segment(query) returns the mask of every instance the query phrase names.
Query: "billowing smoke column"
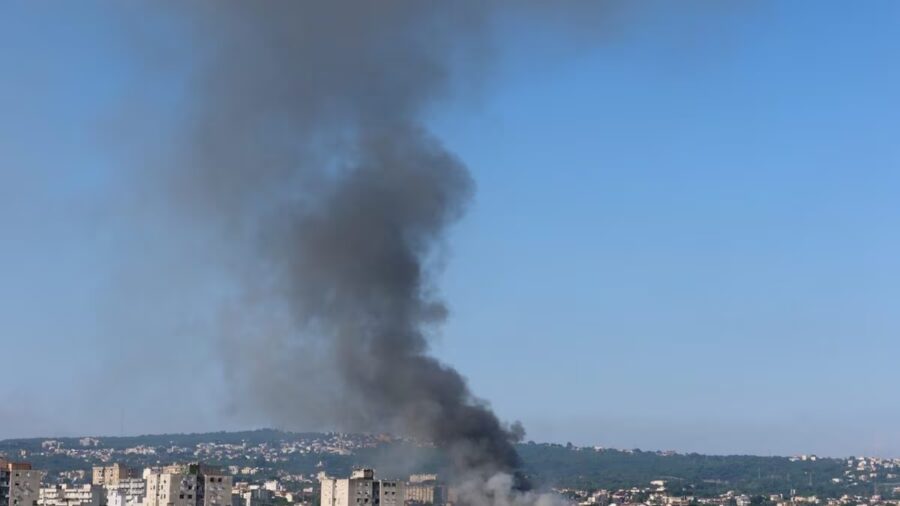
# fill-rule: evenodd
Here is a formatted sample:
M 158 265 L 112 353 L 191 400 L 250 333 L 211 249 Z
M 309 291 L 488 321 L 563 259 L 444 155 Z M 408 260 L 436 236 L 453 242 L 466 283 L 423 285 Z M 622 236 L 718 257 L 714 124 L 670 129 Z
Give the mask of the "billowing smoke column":
M 200 217 L 219 219 L 239 256 L 247 260 L 247 306 L 237 305 L 236 313 L 255 311 L 248 306 L 269 307 L 241 333 L 232 325 L 235 360 L 227 365 L 238 390 L 278 423 L 289 424 L 292 418 L 316 419 L 345 427 L 390 429 L 434 442 L 447 450 L 458 472 L 486 476 L 515 470 L 520 463 L 513 444 L 521 435 L 521 428 L 504 426 L 486 405 L 475 398 L 460 373 L 429 355 L 428 337 L 446 317 L 446 309 L 435 294 L 431 279 L 444 234 L 461 215 L 474 189 L 468 170 L 422 124 L 427 108 L 459 84 L 452 76 L 478 74 L 486 50 L 487 5 L 478 2 L 352 1 L 215 2 L 190 8 L 199 64 L 189 97 L 186 124 L 190 125 L 172 166 L 176 168 L 173 186 Z M 286 320 L 277 325 L 271 307 L 279 307 Z

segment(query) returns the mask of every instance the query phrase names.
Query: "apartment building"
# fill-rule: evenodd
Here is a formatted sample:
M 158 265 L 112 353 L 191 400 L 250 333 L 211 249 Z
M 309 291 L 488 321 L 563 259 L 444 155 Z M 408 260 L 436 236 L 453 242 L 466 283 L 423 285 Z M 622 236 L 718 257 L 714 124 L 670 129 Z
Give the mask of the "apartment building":
M 142 478 L 123 478 L 113 485 L 106 485 L 106 502 L 107 506 L 142 506 L 146 495 L 146 481 Z
M 53 486 L 40 488 L 38 502 L 38 506 L 101 506 L 105 501 L 105 492 L 101 486 L 89 484 L 78 486 L 64 484 Z
M 92 485 L 107 486 L 116 485 L 120 480 L 127 479 L 132 479 L 141 477 L 139 472 L 122 464 L 117 463 L 109 466 L 94 466 L 92 470 Z
M 219 468 L 196 463 L 194 464 L 167 466 L 158 471 L 154 470 L 145 474 L 146 480 L 146 493 L 143 506 L 232 506 L 232 477 L 223 473 Z
M 406 487 L 406 501 L 411 504 L 441 506 L 447 502 L 447 489 L 445 485 L 439 481 L 437 475 L 433 474 L 421 474 L 419 475 L 411 475 L 408 483 Z
M 324 476 L 320 478 L 321 490 L 321 506 L 404 506 L 406 494 L 405 485 L 402 481 L 388 480 L 375 480 L 373 469 L 359 469 L 352 471 L 350 478 L 339 479 Z
M 30 464 L 13 462 L 0 459 L 0 506 L 36 506 L 39 498 L 41 481 L 43 474 L 39 471 L 33 470 Z

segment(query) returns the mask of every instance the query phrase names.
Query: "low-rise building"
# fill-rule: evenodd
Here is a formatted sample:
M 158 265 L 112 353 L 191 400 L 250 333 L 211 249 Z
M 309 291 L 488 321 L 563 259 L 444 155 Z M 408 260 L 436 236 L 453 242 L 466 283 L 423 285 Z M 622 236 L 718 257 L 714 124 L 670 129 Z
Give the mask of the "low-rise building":
M 258 488 L 258 487 L 246 491 L 237 496 L 238 500 L 235 504 L 233 501 L 233 506 L 274 506 L 276 494 L 272 491 L 264 488 Z
M 40 488 L 38 503 L 39 506 L 100 506 L 105 503 L 105 496 L 103 488 L 100 486 L 89 484 L 78 486 L 63 484 L 54 486 Z

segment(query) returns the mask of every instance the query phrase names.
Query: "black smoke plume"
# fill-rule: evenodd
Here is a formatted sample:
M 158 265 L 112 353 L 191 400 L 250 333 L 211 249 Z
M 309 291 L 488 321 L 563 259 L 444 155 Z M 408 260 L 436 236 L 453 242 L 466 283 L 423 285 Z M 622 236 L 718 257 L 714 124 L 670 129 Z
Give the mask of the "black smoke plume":
M 185 129 L 173 166 L 173 188 L 203 224 L 211 217 L 243 263 L 244 294 L 224 332 L 229 336 L 227 369 L 241 400 L 288 428 L 313 420 L 352 429 L 386 429 L 433 441 L 447 450 L 458 472 L 485 474 L 514 471 L 520 465 L 513 443 L 523 435 L 520 426 L 505 426 L 488 406 L 473 395 L 460 373 L 429 355 L 429 339 L 448 314 L 432 283 L 447 228 L 460 218 L 474 190 L 467 168 L 430 133 L 423 121 L 431 105 L 465 85 L 457 76 L 477 77 L 489 51 L 490 8 L 481 2 L 363 1 L 281 1 L 219 2 L 185 7 L 195 35 L 197 63 L 187 102 Z

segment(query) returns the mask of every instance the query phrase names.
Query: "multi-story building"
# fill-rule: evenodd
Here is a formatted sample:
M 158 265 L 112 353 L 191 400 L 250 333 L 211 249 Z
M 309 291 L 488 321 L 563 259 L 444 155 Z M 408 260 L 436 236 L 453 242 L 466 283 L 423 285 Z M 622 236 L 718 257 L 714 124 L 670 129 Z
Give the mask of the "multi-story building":
M 54 486 L 40 488 L 39 496 L 37 504 L 40 506 L 101 506 L 105 501 L 105 496 L 103 488 L 97 485 L 86 484 L 81 486 L 74 486 L 63 484 Z
M 113 485 L 106 485 L 106 502 L 107 506 L 142 506 L 146 493 L 146 483 L 144 479 L 140 478 L 123 478 Z
M 42 475 L 40 471 L 33 470 L 30 464 L 11 462 L 0 459 L 0 506 L 37 506 Z
M 220 469 L 207 467 L 206 470 L 199 470 L 198 483 L 200 487 L 198 506 L 231 506 L 232 486 L 232 477 L 223 473 Z
M 164 470 L 163 471 L 151 473 L 146 476 L 146 491 L 144 501 L 144 506 L 192 506 L 196 505 L 197 483 L 196 476 L 190 476 L 184 473 Z
M 403 506 L 405 502 L 405 485 L 402 481 L 388 480 L 375 480 L 373 469 L 358 469 L 351 472 L 351 477 L 342 479 L 324 477 L 320 478 L 321 488 L 321 506 Z
M 447 490 L 445 485 L 438 480 L 437 475 L 431 474 L 425 475 L 411 475 L 408 483 L 406 487 L 406 501 L 413 504 L 443 506 L 447 501 Z
M 166 466 L 159 471 L 152 471 L 146 474 L 146 491 L 144 506 L 232 506 L 232 477 L 225 474 L 218 468 L 201 464 Z
M 136 470 L 127 467 L 121 464 L 117 463 L 109 466 L 93 466 L 92 483 L 94 485 L 107 486 L 116 485 L 120 480 L 127 479 L 140 478 L 140 473 Z

